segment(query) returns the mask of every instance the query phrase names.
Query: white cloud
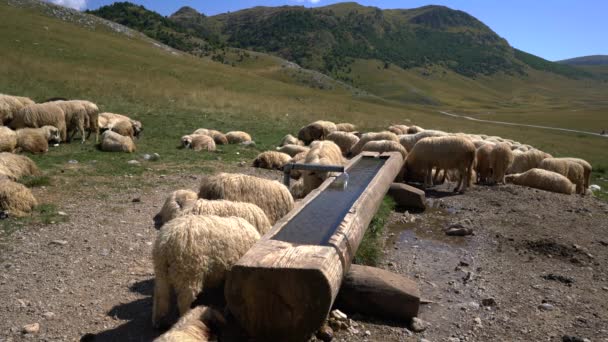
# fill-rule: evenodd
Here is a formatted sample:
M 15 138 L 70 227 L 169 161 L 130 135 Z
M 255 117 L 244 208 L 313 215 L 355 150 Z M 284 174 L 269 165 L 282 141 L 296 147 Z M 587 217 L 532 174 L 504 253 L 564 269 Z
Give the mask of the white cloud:
M 307 3 L 316 4 L 320 2 L 322 0 L 296 0 L 296 2 L 301 3 Z
M 86 9 L 87 4 L 87 0 L 50 0 L 50 2 L 54 3 L 54 4 L 66 7 L 72 8 L 78 10 L 82 10 Z M 317 0 L 311 0 L 314 1 L 319 1 Z

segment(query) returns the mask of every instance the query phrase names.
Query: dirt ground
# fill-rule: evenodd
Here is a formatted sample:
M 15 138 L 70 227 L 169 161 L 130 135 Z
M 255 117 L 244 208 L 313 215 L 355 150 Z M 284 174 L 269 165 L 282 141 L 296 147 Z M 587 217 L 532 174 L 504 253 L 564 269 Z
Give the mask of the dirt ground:
M 430 208 L 422 213 L 393 213 L 386 233 L 387 245 L 382 267 L 414 279 L 418 283 L 423 299 L 429 303 L 421 306 L 419 317 L 430 325 L 423 333 L 413 333 L 406 322 L 382 322 L 355 314 L 350 316 L 356 321 L 358 333 L 338 331 L 335 341 L 416 341 L 424 338 L 430 341 L 561 341 L 564 335 L 595 341 L 608 341 L 608 204 L 590 197 L 568 196 L 509 185 L 496 187 L 476 186 L 465 194 L 452 196 L 444 187 L 428 192 Z M 53 341 L 93 340 L 98 341 L 149 341 L 159 334 L 151 326 L 153 279 L 151 247 L 156 234 L 152 218 L 158 211 L 168 193 L 179 188 L 196 189 L 201 177 L 188 174 L 158 176 L 158 187 L 142 189 L 128 179 L 116 180 L 124 184 L 119 190 L 89 189 L 76 179 L 61 179 L 61 185 L 34 189 L 40 202 L 53 203 L 68 216 L 68 222 L 24 227 L 8 237 L 0 236 L 0 314 L 0 341 L 40 340 Z M 457 223 L 473 229 L 475 235 L 463 237 L 446 236 L 442 229 Z M 37 334 L 23 334 L 23 326 L 37 322 L 41 328 Z M 282 175 L 243 168 L 247 172 L 278 179 Z M 90 195 L 95 191 L 108 193 L 103 199 Z

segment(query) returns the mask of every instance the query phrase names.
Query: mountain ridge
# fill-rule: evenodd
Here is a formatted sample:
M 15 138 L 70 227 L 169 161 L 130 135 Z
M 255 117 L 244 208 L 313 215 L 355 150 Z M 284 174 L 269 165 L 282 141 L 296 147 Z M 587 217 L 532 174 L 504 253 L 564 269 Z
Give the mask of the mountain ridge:
M 585 65 L 589 66 L 594 65 L 608 65 L 608 55 L 589 55 L 587 56 L 583 56 L 557 61 L 557 63 L 577 66 L 581 66 Z

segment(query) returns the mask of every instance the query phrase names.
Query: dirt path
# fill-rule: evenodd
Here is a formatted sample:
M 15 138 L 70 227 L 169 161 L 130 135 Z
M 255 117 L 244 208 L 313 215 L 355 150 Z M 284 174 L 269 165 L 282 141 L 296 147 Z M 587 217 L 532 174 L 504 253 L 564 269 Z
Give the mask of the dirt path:
M 515 186 L 485 187 L 478 186 L 464 195 L 448 196 L 441 190 L 430 195 L 434 207 L 421 214 L 393 213 L 387 236 L 386 256 L 382 267 L 414 278 L 419 285 L 424 298 L 433 302 L 422 307 L 420 317 L 431 325 L 424 333 L 412 334 L 403 322 L 377 322 L 354 314 L 360 334 L 338 332 L 336 339 L 344 341 L 417 341 L 421 336 L 431 341 L 546 340 L 559 341 L 563 335 L 583 337 L 600 342 L 608 333 L 608 205 L 589 197 L 559 195 Z M 190 174 L 156 176 L 158 187 L 140 190 L 136 181 L 116 179 L 122 186 L 100 198 L 96 195 L 107 192 L 99 188 L 96 193 L 70 190 L 79 180 L 62 179 L 57 185 L 36 190 L 36 196 L 43 202 L 53 202 L 69 216 L 69 222 L 25 227 L 8 237 L 9 245 L 0 252 L 0 341 L 40 340 L 57 341 L 75 341 L 88 334 L 96 334 L 95 341 L 149 341 L 158 334 L 149 324 L 152 306 L 153 274 L 150 253 L 156 233 L 152 220 L 168 193 L 178 188 L 196 188 L 201 178 Z M 440 230 L 451 223 L 461 223 L 474 229 L 476 235 L 467 237 L 447 237 Z M 40 332 L 29 336 L 22 333 L 23 325 L 39 322 Z M 266 173 L 243 167 L 244 172 L 279 179 L 281 173 Z M 550 304 L 548 312 L 538 308 L 544 300 Z M 483 302 L 492 298 L 497 305 L 482 307 Z
M 448 116 L 457 118 L 461 118 L 472 121 L 490 123 L 498 124 L 503 125 L 516 126 L 536 128 L 544 129 L 561 131 L 570 132 L 602 137 L 608 137 L 608 135 L 603 135 L 598 133 L 594 133 L 590 132 L 577 130 L 561 128 L 545 126 L 514 123 L 499 121 L 487 120 L 483 119 L 479 119 L 468 116 L 460 115 L 447 112 L 443 111 L 439 111 L 439 113 Z

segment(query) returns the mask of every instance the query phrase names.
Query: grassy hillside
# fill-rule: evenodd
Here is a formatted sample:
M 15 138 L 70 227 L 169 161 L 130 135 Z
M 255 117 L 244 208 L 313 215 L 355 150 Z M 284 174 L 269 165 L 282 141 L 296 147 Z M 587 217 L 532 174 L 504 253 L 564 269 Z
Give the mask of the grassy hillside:
M 587 66 L 596 65 L 608 65 L 608 55 L 593 55 L 591 56 L 585 56 L 574 58 L 558 61 L 558 63 L 570 65 L 581 66 L 589 65 Z
M 424 101 L 416 100 L 405 106 L 402 102 L 364 95 L 328 80 L 334 87 L 311 87 L 305 80 L 316 79 L 308 76 L 298 79 L 299 69 L 282 67 L 285 61 L 265 55 L 251 55 L 238 62 L 238 53 L 227 57 L 235 59 L 235 67 L 173 51 L 134 34 L 125 34 L 123 30 L 99 24 L 85 16 L 73 22 L 62 20 L 42 14 L 38 8 L 19 8 L 0 2 L 0 92 L 29 96 L 37 100 L 58 96 L 89 99 L 98 103 L 102 110 L 128 114 L 143 122 L 145 130 L 135 155 L 103 153 L 96 150 L 92 143 L 61 146 L 44 155 L 34 157 L 39 164 L 52 175 L 56 173 L 123 176 L 155 174 L 190 169 L 203 172 L 222 163 L 224 169 L 236 166 L 240 160 L 250 162 L 257 152 L 273 147 L 283 134 L 296 132 L 302 124 L 318 119 L 355 122 L 364 130 L 381 128 L 393 122 L 411 122 L 426 127 L 454 131 L 477 132 L 507 137 L 531 144 L 556 155 L 573 155 L 588 159 L 597 166 L 608 167 L 608 140 L 573 134 L 468 122 L 464 120 L 448 118 L 436 113 L 440 109 L 454 109 L 448 106 L 428 106 Z M 411 85 L 441 102 L 443 98 L 467 96 L 471 101 L 462 101 L 461 109 L 479 113 L 486 112 L 475 104 L 477 97 L 484 97 L 488 103 L 501 98 L 502 94 L 476 83 L 469 85 L 473 91 L 462 90 L 454 95 L 449 88 L 465 87 L 472 80 L 450 70 L 439 71 L 430 76 L 450 78 L 443 87 L 434 87 L 432 82 L 417 82 L 425 77 L 391 67 L 381 72 L 391 72 L 396 82 L 407 76 Z M 241 129 L 251 132 L 257 143 L 255 150 L 234 146 L 222 147 L 218 153 L 203 154 L 177 149 L 179 137 L 199 127 L 208 127 L 223 130 Z M 140 158 L 141 154 L 154 152 L 161 154 L 161 161 L 140 166 L 127 165 L 127 160 Z M 572 125 L 584 121 L 568 112 L 567 103 L 560 103 L 562 111 L 556 112 L 565 123 Z M 514 89 L 518 86 L 496 81 L 492 88 Z M 601 97 L 592 82 L 586 99 Z M 540 100 L 533 107 L 551 111 L 546 102 Z M 106 178 L 98 180 L 110 186 L 116 182 Z M 66 162 L 72 159 L 80 161 L 75 167 Z M 141 181 L 153 182 L 151 177 L 139 177 Z M 581 104 L 592 108 L 589 101 L 581 99 Z M 379 69 L 364 67 L 370 73 Z M 518 107 L 525 116 L 525 106 Z

